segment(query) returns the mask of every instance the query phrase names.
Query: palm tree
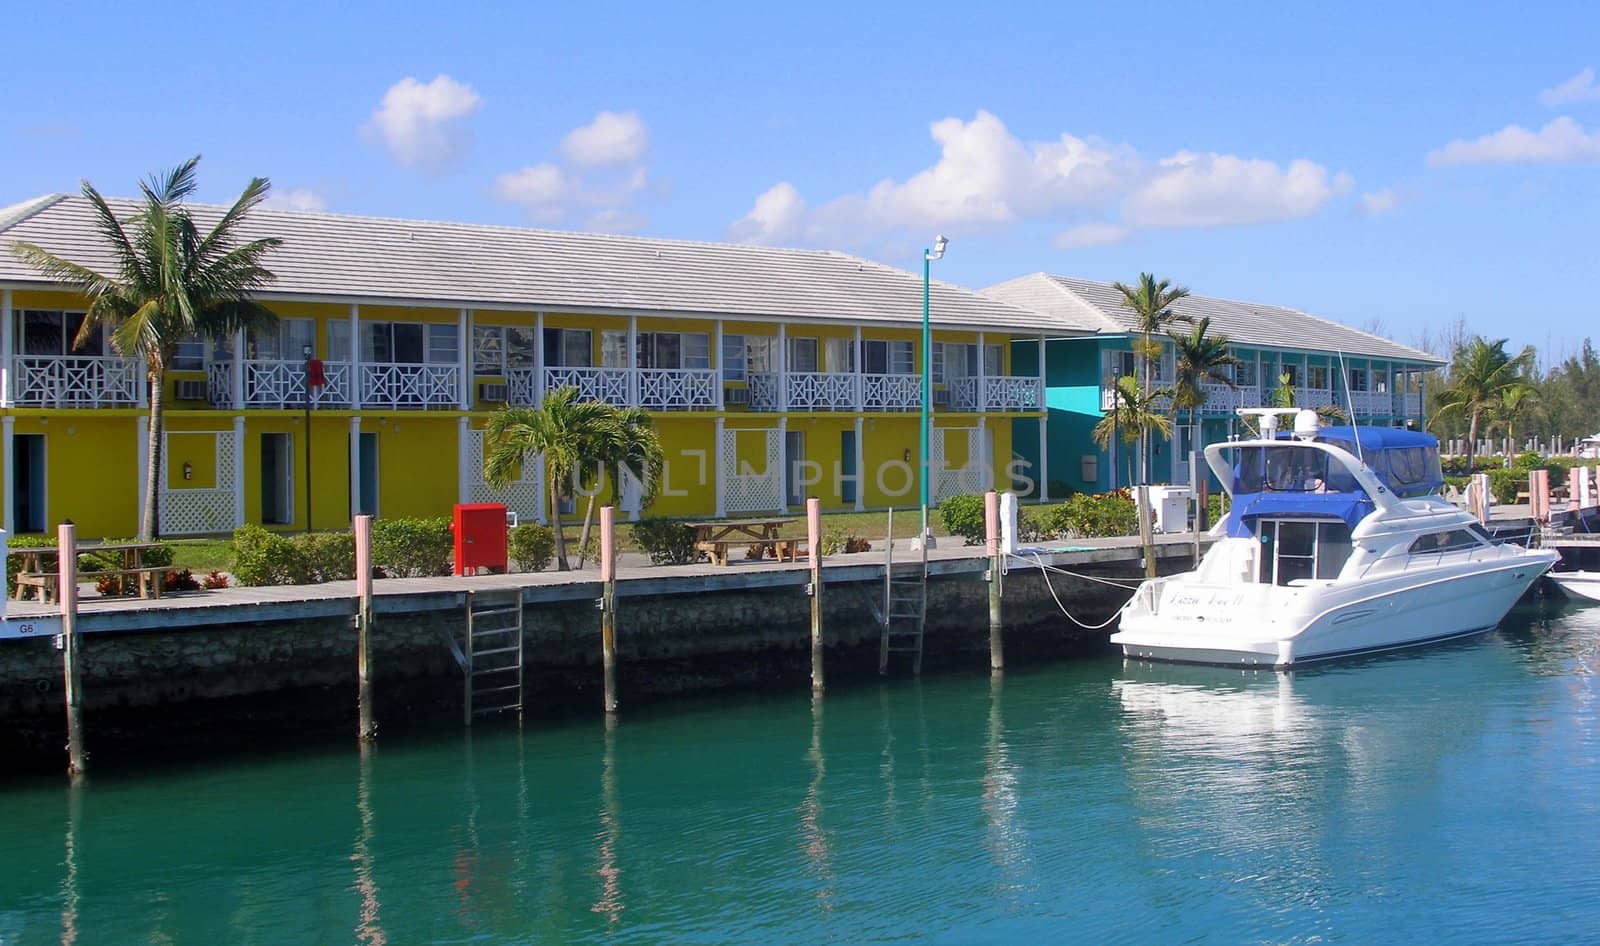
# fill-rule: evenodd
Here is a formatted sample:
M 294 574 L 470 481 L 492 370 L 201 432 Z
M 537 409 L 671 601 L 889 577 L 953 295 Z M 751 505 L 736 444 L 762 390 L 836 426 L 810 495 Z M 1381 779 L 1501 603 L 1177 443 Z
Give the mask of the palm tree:
M 1134 345 L 1142 363 L 1142 382 L 1139 387 L 1145 391 L 1152 391 L 1151 367 L 1154 361 L 1162 356 L 1164 346 L 1154 338 L 1171 323 L 1192 321 L 1191 317 L 1171 311 L 1172 304 L 1188 296 L 1190 291 L 1184 287 L 1173 286 L 1169 280 L 1156 280 L 1152 274 L 1141 273 L 1137 288 L 1117 282 L 1112 285 L 1121 293 L 1123 305 L 1133 310 L 1136 324 L 1134 329 L 1143 337 Z M 1147 482 L 1149 478 L 1149 432 L 1144 430 L 1142 445 L 1143 462 L 1141 480 Z
M 640 482 L 643 489 L 642 504 L 647 505 L 655 499 L 664 462 L 664 454 L 659 433 L 654 427 L 650 414 L 641 407 L 612 408 L 611 427 L 602 433 L 595 444 L 594 469 L 606 471 L 610 475 L 617 497 L 621 497 L 624 471 Z M 579 540 L 579 569 L 584 565 L 594 515 L 596 491 L 589 494 L 586 512 Z
M 560 501 L 575 490 L 584 465 L 593 469 L 597 458 L 603 455 L 601 444 L 615 425 L 615 408 L 603 403 L 580 400 L 577 388 L 565 387 L 546 394 L 540 408 L 506 407 L 496 412 L 489 421 L 485 437 L 492 444 L 485 462 L 485 480 L 499 489 L 517 479 L 525 463 L 538 456 L 544 460 L 558 571 L 569 570 L 564 532 L 560 516 Z
M 1206 404 L 1208 397 L 1202 385 L 1206 382 L 1220 382 L 1231 388 L 1238 387 L 1231 369 L 1244 363 L 1229 351 L 1230 340 L 1227 335 L 1209 336 L 1210 317 L 1205 317 L 1196 322 L 1191 332 L 1186 335 L 1174 332 L 1167 333 L 1174 343 L 1175 357 L 1175 374 L 1171 404 L 1174 414 L 1180 409 L 1187 409 L 1189 426 L 1194 427 L 1196 412 Z
M 1534 350 L 1528 346 L 1515 356 L 1508 355 L 1504 347 L 1509 340 L 1504 338 L 1490 342 L 1480 336 L 1472 339 L 1456 351 L 1452 361 L 1448 384 L 1442 392 L 1434 421 L 1449 415 L 1465 415 L 1469 423 L 1466 458 L 1468 471 L 1472 469 L 1480 420 L 1501 407 L 1508 392 L 1527 382 L 1527 375 L 1534 358 Z
M 1503 426 L 1506 437 L 1515 443 L 1515 425 L 1520 421 L 1528 418 L 1541 410 L 1541 399 L 1539 389 L 1533 384 L 1523 380 L 1509 388 L 1501 395 L 1499 408 L 1496 412 L 1496 421 Z
M 1116 378 L 1113 386 L 1113 403 L 1111 409 L 1095 426 L 1090 436 L 1102 449 L 1109 449 L 1113 439 L 1120 439 L 1129 446 L 1154 433 L 1169 435 L 1172 428 L 1171 420 L 1154 405 L 1157 399 L 1171 394 L 1165 388 L 1145 394 L 1135 376 L 1127 375 Z M 1113 466 L 1112 477 L 1112 489 L 1118 488 L 1117 473 Z
M 113 257 L 113 270 L 103 274 L 28 243 L 14 242 L 12 250 L 48 278 L 76 287 L 89 301 L 88 310 L 73 346 L 80 347 L 104 327 L 110 328 L 112 347 L 123 357 L 137 357 L 144 365 L 149 386 L 149 441 L 144 512 L 139 536 L 146 541 L 157 536 L 164 428 L 163 381 L 181 342 L 195 338 L 223 342 L 242 329 L 263 329 L 275 323 L 276 316 L 252 296 L 275 277 L 262 264 L 268 252 L 283 242 L 275 237 L 241 242 L 239 234 L 251 212 L 264 200 L 271 186 L 266 178 L 255 177 L 204 236 L 183 202 L 195 191 L 198 154 L 162 176 L 139 183 L 144 203 L 125 220 L 119 218 L 96 189 L 84 180 L 81 193 L 91 204 L 98 229 Z

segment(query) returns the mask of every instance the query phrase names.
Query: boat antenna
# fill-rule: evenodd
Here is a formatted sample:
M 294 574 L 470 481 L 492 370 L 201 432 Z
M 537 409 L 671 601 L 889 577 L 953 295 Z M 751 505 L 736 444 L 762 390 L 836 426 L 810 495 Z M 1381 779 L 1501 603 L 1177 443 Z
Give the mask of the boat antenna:
M 1336 350 L 1345 387 L 1351 427 L 1353 432 L 1358 460 L 1364 464 L 1364 459 L 1360 437 L 1359 428 L 1356 424 L 1356 417 L 1350 385 L 1350 378 L 1346 367 L 1343 353 L 1341 349 Z

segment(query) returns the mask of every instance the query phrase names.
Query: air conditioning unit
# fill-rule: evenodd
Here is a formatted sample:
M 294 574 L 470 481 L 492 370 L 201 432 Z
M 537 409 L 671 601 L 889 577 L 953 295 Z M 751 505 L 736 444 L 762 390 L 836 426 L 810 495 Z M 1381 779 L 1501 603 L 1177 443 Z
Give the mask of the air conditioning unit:
M 748 406 L 751 401 L 750 391 L 748 387 L 724 387 L 724 406 Z
M 177 400 L 198 401 L 208 400 L 207 381 L 199 379 L 177 379 L 175 383 L 175 396 Z
M 932 402 L 934 406 L 949 406 L 950 402 L 950 392 L 948 388 L 935 388 L 932 393 Z
M 507 384 L 492 382 L 479 382 L 478 391 L 479 400 L 488 403 L 503 403 L 507 401 L 508 391 Z

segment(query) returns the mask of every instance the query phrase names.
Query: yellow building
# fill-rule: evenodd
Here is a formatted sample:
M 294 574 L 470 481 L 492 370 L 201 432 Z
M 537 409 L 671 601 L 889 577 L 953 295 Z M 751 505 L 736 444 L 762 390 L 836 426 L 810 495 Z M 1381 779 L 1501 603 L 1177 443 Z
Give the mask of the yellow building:
M 221 533 L 248 521 L 294 529 L 344 527 L 356 511 L 388 517 L 448 515 L 453 503 L 502 501 L 526 518 L 546 518 L 542 471 L 531 463 L 518 484 L 496 491 L 483 482 L 483 426 L 498 406 L 538 404 L 545 392 L 572 385 L 589 398 L 650 409 L 662 434 L 668 468 L 651 515 L 733 515 L 792 511 L 811 495 L 833 510 L 916 505 L 919 493 L 923 278 L 847 254 L 429 222 L 260 210 L 245 235 L 284 239 L 267 264 L 278 277 L 262 298 L 280 317 L 277 331 L 185 346 L 166 383 L 167 429 L 158 509 L 162 535 Z M 71 518 L 87 536 L 136 532 L 147 464 L 147 386 L 138 365 L 117 355 L 104 338 L 73 348 L 85 300 L 0 252 L 0 414 L 4 451 L 4 525 L 8 532 L 40 532 Z M 1051 318 L 937 281 L 931 291 L 933 410 L 930 487 L 934 498 L 1049 479 L 1013 457 L 1046 455 L 1040 354 Z M 99 270 L 112 268 L 83 198 L 55 195 L 0 210 L 0 244 L 24 240 Z M 307 358 L 319 361 L 325 382 L 306 398 Z M 615 496 L 637 515 L 636 490 L 628 483 Z M 203 226 L 220 208 L 194 207 Z

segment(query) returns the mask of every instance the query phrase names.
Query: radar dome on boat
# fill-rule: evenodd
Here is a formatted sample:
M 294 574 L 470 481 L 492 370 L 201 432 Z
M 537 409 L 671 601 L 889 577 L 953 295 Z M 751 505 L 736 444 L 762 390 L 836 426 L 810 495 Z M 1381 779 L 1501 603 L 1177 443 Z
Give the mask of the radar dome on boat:
M 1320 418 L 1314 410 L 1302 409 L 1295 414 L 1293 433 L 1297 439 L 1308 441 L 1315 440 L 1320 432 Z

